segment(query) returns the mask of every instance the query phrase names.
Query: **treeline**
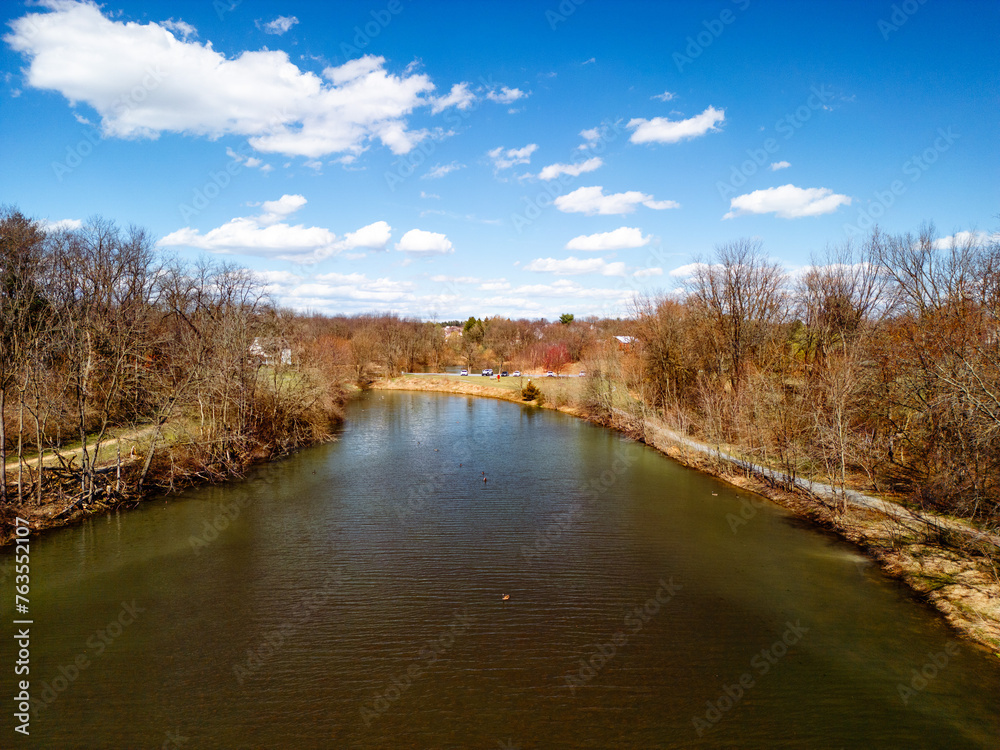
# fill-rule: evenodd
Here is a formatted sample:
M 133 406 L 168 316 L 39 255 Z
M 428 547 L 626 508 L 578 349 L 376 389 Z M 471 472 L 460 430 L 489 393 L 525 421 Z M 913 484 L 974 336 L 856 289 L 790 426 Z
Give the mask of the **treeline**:
M 619 375 L 643 402 L 677 429 L 706 442 L 733 446 L 738 452 L 795 476 L 825 479 L 834 485 L 900 493 L 921 506 L 995 528 L 1000 520 L 1000 243 L 979 233 L 962 233 L 943 244 L 931 226 L 915 234 L 889 235 L 876 230 L 862 242 L 836 247 L 795 277 L 767 258 L 759 242 L 743 240 L 718 247 L 713 257 L 696 265 L 685 294 L 642 299 L 635 304 L 634 333 L 640 344 L 617 360 L 604 358 L 605 370 Z M 601 393 L 600 378 L 591 391 Z M 604 402 L 591 398 L 596 409 Z
M 628 319 L 575 319 L 567 313 L 558 321 L 472 317 L 447 338 L 443 326 L 386 314 L 322 319 L 341 364 L 359 380 L 451 366 L 558 370 L 576 362 L 589 376 L 579 405 L 597 419 L 641 435 L 645 418 L 652 416 L 701 441 L 722 446 L 795 477 L 826 481 L 841 490 L 852 488 L 896 495 L 924 508 L 962 517 L 990 529 L 1000 524 L 1000 246 L 995 235 L 967 232 L 943 242 L 928 225 L 916 233 L 888 234 L 876 229 L 863 240 L 834 247 L 795 275 L 770 260 L 759 241 L 740 240 L 717 247 L 713 256 L 695 264 L 683 292 L 637 299 Z
M 545 320 L 511 319 L 501 316 L 481 318 L 471 317 L 463 324 L 451 320 L 461 332 L 446 333 L 447 324 L 421 321 L 392 314 L 372 314 L 350 316 L 302 316 L 302 324 L 310 332 L 303 338 L 312 342 L 318 357 L 324 357 L 358 383 L 364 385 L 379 377 L 394 377 L 403 372 L 441 371 L 444 367 L 463 365 L 471 371 L 481 366 L 497 370 L 539 368 L 558 370 L 573 362 L 580 362 L 602 339 L 631 327 L 627 321 L 590 319 L 575 322 L 572 315 L 564 316 L 565 322 L 551 323 Z
M 314 354 L 304 319 L 270 305 L 261 286 L 246 269 L 204 262 L 192 264 L 158 255 L 146 231 L 95 218 L 76 231 L 50 231 L 9 206 L 0 210 L 0 463 L 5 467 L 0 484 L 0 501 L 22 504 L 65 497 L 75 506 L 131 498 L 148 490 L 237 475 L 249 462 L 325 438 L 338 420 L 343 397 L 336 367 Z
M 723 245 L 694 267 L 683 293 L 640 298 L 628 319 L 576 319 L 568 312 L 557 321 L 472 317 L 450 326 L 387 314 L 331 316 L 296 313 L 274 307 L 250 271 L 229 265 L 183 262 L 158 255 L 145 231 L 97 219 L 78 230 L 53 232 L 7 207 L 0 214 L 0 458 L 6 469 L 0 501 L 40 502 L 46 494 L 74 496 L 81 503 L 237 474 L 250 462 L 326 438 L 339 418 L 347 382 L 369 385 L 375 378 L 454 367 L 559 371 L 574 363 L 589 374 L 578 405 L 596 418 L 640 433 L 650 415 L 681 432 L 797 476 L 907 497 L 916 504 L 994 528 L 1000 523 L 1000 247 L 995 236 L 964 232 L 943 244 L 929 226 L 914 234 L 888 235 L 876 229 L 863 241 L 834 248 L 794 275 L 769 260 L 760 243 L 745 239 Z M 107 455 L 123 433 L 141 448 L 133 455 Z

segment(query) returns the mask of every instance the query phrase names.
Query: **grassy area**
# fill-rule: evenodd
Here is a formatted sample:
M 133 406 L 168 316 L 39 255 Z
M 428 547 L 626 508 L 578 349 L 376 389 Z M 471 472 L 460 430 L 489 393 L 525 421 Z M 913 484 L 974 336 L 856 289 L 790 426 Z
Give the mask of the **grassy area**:
M 417 380 L 431 378 L 437 381 L 444 381 L 483 386 L 518 392 L 530 381 L 540 389 L 548 402 L 557 405 L 573 404 L 579 401 L 586 383 L 586 378 L 578 377 L 551 377 L 539 376 L 503 377 L 498 380 L 495 376 L 491 378 L 478 375 L 462 376 L 449 374 L 445 375 L 415 374 L 409 373 L 401 376 L 405 379 Z
M 117 457 L 119 440 L 120 441 L 122 454 L 127 455 L 133 446 L 145 445 L 153 430 L 153 425 L 142 425 L 132 428 L 108 429 L 102 441 L 98 463 L 110 461 Z M 82 453 L 82 444 L 79 439 L 65 443 L 57 452 L 67 460 Z M 9 451 L 5 466 L 7 473 L 16 470 L 18 462 L 16 455 L 12 456 Z M 45 448 L 45 465 L 59 465 L 52 448 Z M 37 451 L 25 452 L 25 465 L 37 465 Z M 93 456 L 95 434 L 88 436 L 88 449 Z
M 148 448 L 154 429 L 152 423 L 133 427 L 109 428 L 102 440 L 100 452 L 95 461 L 98 465 L 110 463 L 116 460 L 119 452 L 119 444 L 122 458 L 128 457 L 133 447 L 140 453 L 144 453 Z M 173 420 L 162 427 L 158 440 L 158 444 L 170 443 L 182 441 L 187 437 L 186 424 Z M 75 440 L 64 444 L 57 452 L 68 462 L 75 458 L 75 466 L 79 466 L 82 447 L 81 440 Z M 55 455 L 54 449 L 45 448 L 45 466 L 58 466 L 59 462 Z M 16 455 L 12 457 L 9 452 L 5 467 L 8 474 L 17 470 L 18 461 Z M 24 465 L 33 466 L 37 465 L 37 452 L 25 453 Z M 95 433 L 88 436 L 88 450 L 93 460 L 94 441 L 96 437 Z

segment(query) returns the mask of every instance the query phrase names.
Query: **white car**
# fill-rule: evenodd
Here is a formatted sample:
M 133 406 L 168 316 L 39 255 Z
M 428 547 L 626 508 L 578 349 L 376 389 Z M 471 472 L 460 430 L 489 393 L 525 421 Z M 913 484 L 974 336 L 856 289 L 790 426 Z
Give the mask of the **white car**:
M 555 377 L 555 373 L 552 371 L 547 371 L 546 376 L 547 377 Z
M 460 373 L 460 376 L 468 376 L 468 374 L 469 374 L 467 369 L 463 369 Z
M 519 371 L 514 371 L 513 374 L 514 377 L 519 377 L 521 376 L 521 372 Z

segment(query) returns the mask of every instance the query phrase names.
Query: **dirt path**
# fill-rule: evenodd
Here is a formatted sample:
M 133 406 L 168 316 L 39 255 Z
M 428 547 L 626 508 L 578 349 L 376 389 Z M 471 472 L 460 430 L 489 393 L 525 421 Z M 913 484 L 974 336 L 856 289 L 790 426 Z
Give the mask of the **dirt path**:
M 967 535 L 979 542 L 985 542 L 1000 547 L 1000 536 L 983 532 L 963 522 L 938 516 L 920 516 L 904 506 L 850 489 L 842 492 L 831 485 L 797 477 L 793 478 L 783 473 L 746 460 L 706 444 L 698 442 L 681 435 L 657 422 L 647 419 L 646 426 L 647 432 L 653 435 L 653 446 L 665 451 L 662 446 L 674 443 L 724 461 L 775 483 L 795 486 L 812 495 L 831 502 L 839 502 L 843 500 L 854 507 L 874 511 L 897 519 L 922 525 L 932 523 L 936 526 Z
M 101 443 L 101 457 L 104 461 L 108 461 L 108 452 L 114 449 L 114 456 L 117 456 L 117 445 L 120 441 L 123 456 L 128 454 L 133 446 L 137 445 L 153 433 L 155 426 L 150 424 L 112 436 L 106 436 Z M 82 455 L 83 445 L 74 448 L 64 449 L 46 449 L 44 453 L 44 466 L 58 466 L 59 462 L 56 453 L 67 461 Z M 8 475 L 17 471 L 18 461 L 16 457 L 7 459 L 5 469 Z M 39 457 L 24 459 L 24 466 L 34 468 L 38 465 Z M 88 449 L 93 456 L 93 444 L 88 436 Z

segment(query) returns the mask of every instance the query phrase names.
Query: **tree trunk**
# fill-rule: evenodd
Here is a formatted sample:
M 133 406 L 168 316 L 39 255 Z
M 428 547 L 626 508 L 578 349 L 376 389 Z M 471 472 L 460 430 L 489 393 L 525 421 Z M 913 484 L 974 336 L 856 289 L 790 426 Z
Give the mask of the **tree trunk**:
M 0 387 L 0 468 L 0 493 L 0 502 L 7 503 L 6 463 L 6 429 L 5 416 L 6 390 Z

